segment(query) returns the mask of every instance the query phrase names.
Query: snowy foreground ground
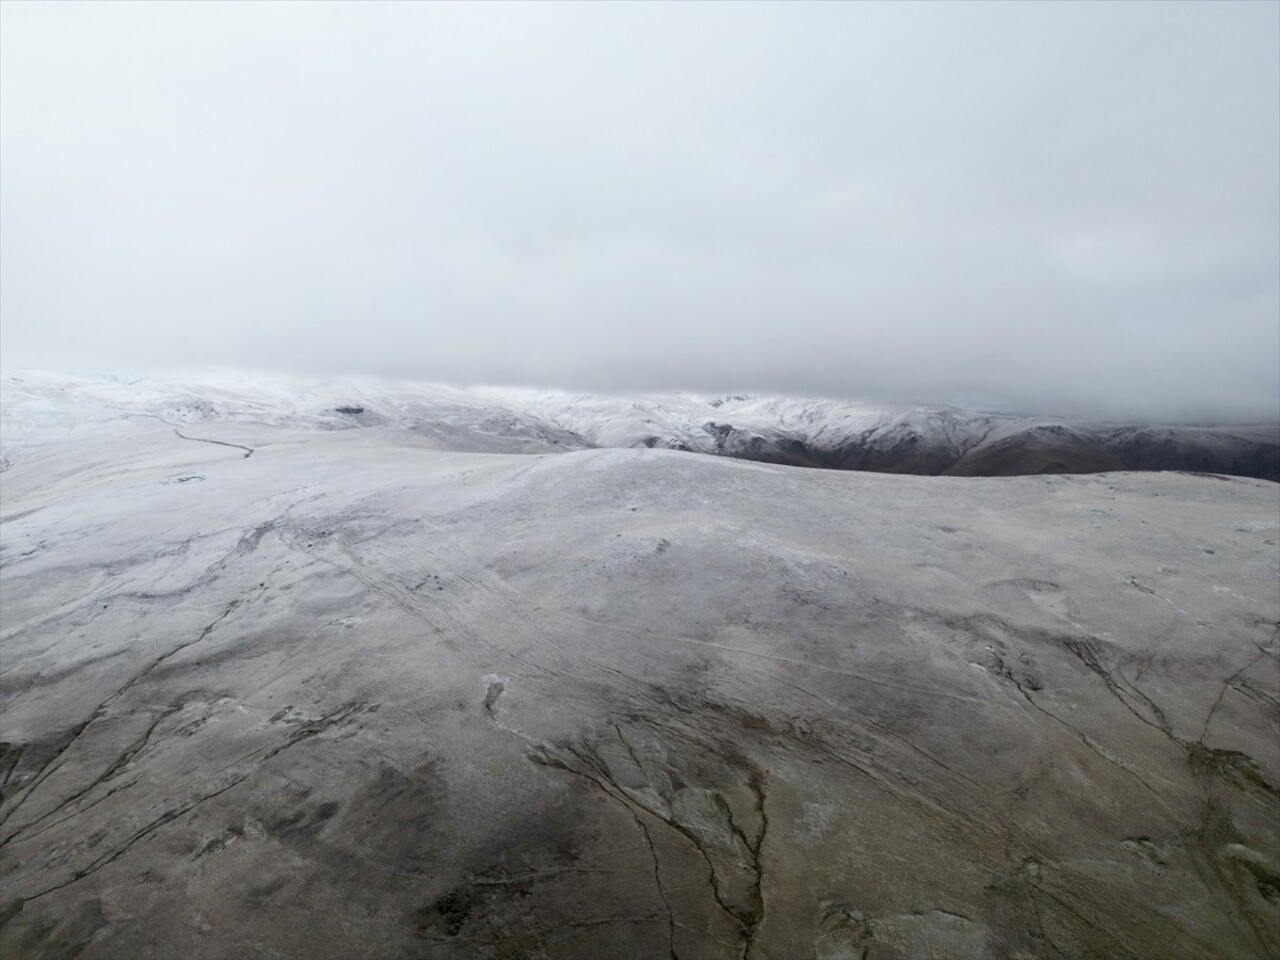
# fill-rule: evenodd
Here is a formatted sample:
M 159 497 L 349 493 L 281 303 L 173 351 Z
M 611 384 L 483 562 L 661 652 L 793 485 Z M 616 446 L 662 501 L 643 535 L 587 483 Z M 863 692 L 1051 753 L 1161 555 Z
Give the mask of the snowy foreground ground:
M 1271 957 L 1280 953 L 1280 490 L 1270 481 L 1167 473 L 999 478 L 925 477 L 799 469 L 660 449 L 592 449 L 538 421 L 465 411 L 442 394 L 414 430 L 376 419 L 347 430 L 278 399 L 231 416 L 210 396 L 97 395 L 44 382 L 34 391 L 5 380 L 1 538 L 0 956 L 101 958 L 610 957 L 658 958 Z

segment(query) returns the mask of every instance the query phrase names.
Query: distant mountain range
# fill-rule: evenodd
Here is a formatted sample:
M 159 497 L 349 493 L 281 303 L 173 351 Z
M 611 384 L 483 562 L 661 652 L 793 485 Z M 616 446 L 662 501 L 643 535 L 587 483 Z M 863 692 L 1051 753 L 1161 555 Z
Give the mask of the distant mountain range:
M 666 447 L 789 465 L 925 475 L 996 476 L 1136 470 L 1184 470 L 1280 480 L 1280 424 L 1181 426 L 1106 423 L 1023 417 L 949 407 L 891 407 L 835 401 L 737 395 L 710 399 L 670 395 L 634 401 L 595 396 L 510 393 L 513 403 L 545 420 L 571 430 L 597 445 Z
M 995 476 L 1165 470 L 1211 473 L 1280 481 L 1280 422 L 1205 426 L 1116 423 L 1010 415 L 945 406 L 918 407 L 745 394 L 712 397 L 681 393 L 631 397 L 506 388 L 470 388 L 358 378 L 319 381 L 220 375 L 187 380 L 92 378 L 20 370 L 3 377 L 5 458 L 33 441 L 69 436 L 93 422 L 126 433 L 131 429 L 198 422 L 248 423 L 298 429 L 371 429 L 404 431 L 433 448 L 477 452 L 551 452 L 588 448 L 665 448 L 787 465 L 919 475 Z

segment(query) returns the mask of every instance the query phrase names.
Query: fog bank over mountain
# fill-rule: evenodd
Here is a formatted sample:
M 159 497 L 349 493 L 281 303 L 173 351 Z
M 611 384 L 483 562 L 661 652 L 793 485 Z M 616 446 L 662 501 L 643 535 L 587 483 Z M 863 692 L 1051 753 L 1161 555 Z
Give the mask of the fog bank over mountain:
M 1271 3 L 991 5 L 409 5 L 60 5 L 5 3 L 0 34 L 0 342 L 6 367 L 146 373 L 205 364 L 324 375 L 356 374 L 623 393 L 694 390 L 977 405 L 1027 414 L 1192 422 L 1275 420 L 1280 389 L 1280 119 L 1280 6 Z

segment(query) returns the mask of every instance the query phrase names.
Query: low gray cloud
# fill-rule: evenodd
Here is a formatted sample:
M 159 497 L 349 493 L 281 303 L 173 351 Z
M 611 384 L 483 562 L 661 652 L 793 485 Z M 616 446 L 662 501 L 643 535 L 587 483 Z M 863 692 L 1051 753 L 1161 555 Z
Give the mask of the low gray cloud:
M 0 15 L 0 342 L 4 365 L 127 371 L 202 364 L 614 390 L 741 390 L 991 404 L 1019 410 L 1135 417 L 1247 419 L 1280 415 L 1280 5 L 1268 2 L 1061 4 L 216 4 L 9 3 Z

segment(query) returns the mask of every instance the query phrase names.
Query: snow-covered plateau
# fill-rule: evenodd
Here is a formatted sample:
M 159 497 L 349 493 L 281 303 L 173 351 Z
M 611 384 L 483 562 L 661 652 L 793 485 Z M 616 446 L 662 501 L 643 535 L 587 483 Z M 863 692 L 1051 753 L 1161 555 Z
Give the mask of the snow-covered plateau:
M 1130 470 L 1185 470 L 1280 481 L 1280 422 L 1210 426 L 1126 424 L 1009 415 L 941 406 L 924 407 L 772 396 L 667 394 L 633 397 L 508 388 L 465 388 L 359 378 L 312 380 L 213 375 L 178 380 L 86 378 L 26 371 L 0 378 L 4 399 L 3 465 L 25 441 L 52 439 L 208 421 L 308 429 L 382 428 L 416 433 L 420 443 L 457 451 L 530 453 L 601 447 L 662 448 L 789 465 L 928 475 L 993 476 L 1083 473 Z
M 42 958 L 799 958 L 1273 957 L 1280 953 L 1280 486 L 1243 468 L 1275 462 L 1274 430 L 1089 426 L 973 413 L 764 398 L 670 396 L 640 400 L 351 380 L 306 383 L 230 378 L 132 382 L 21 372 L 0 379 L 0 956 Z M 1180 472 L 1123 472 L 1133 451 L 1108 433 L 1170 456 L 1242 457 L 1154 463 Z M 1035 428 L 1041 444 L 999 445 Z

